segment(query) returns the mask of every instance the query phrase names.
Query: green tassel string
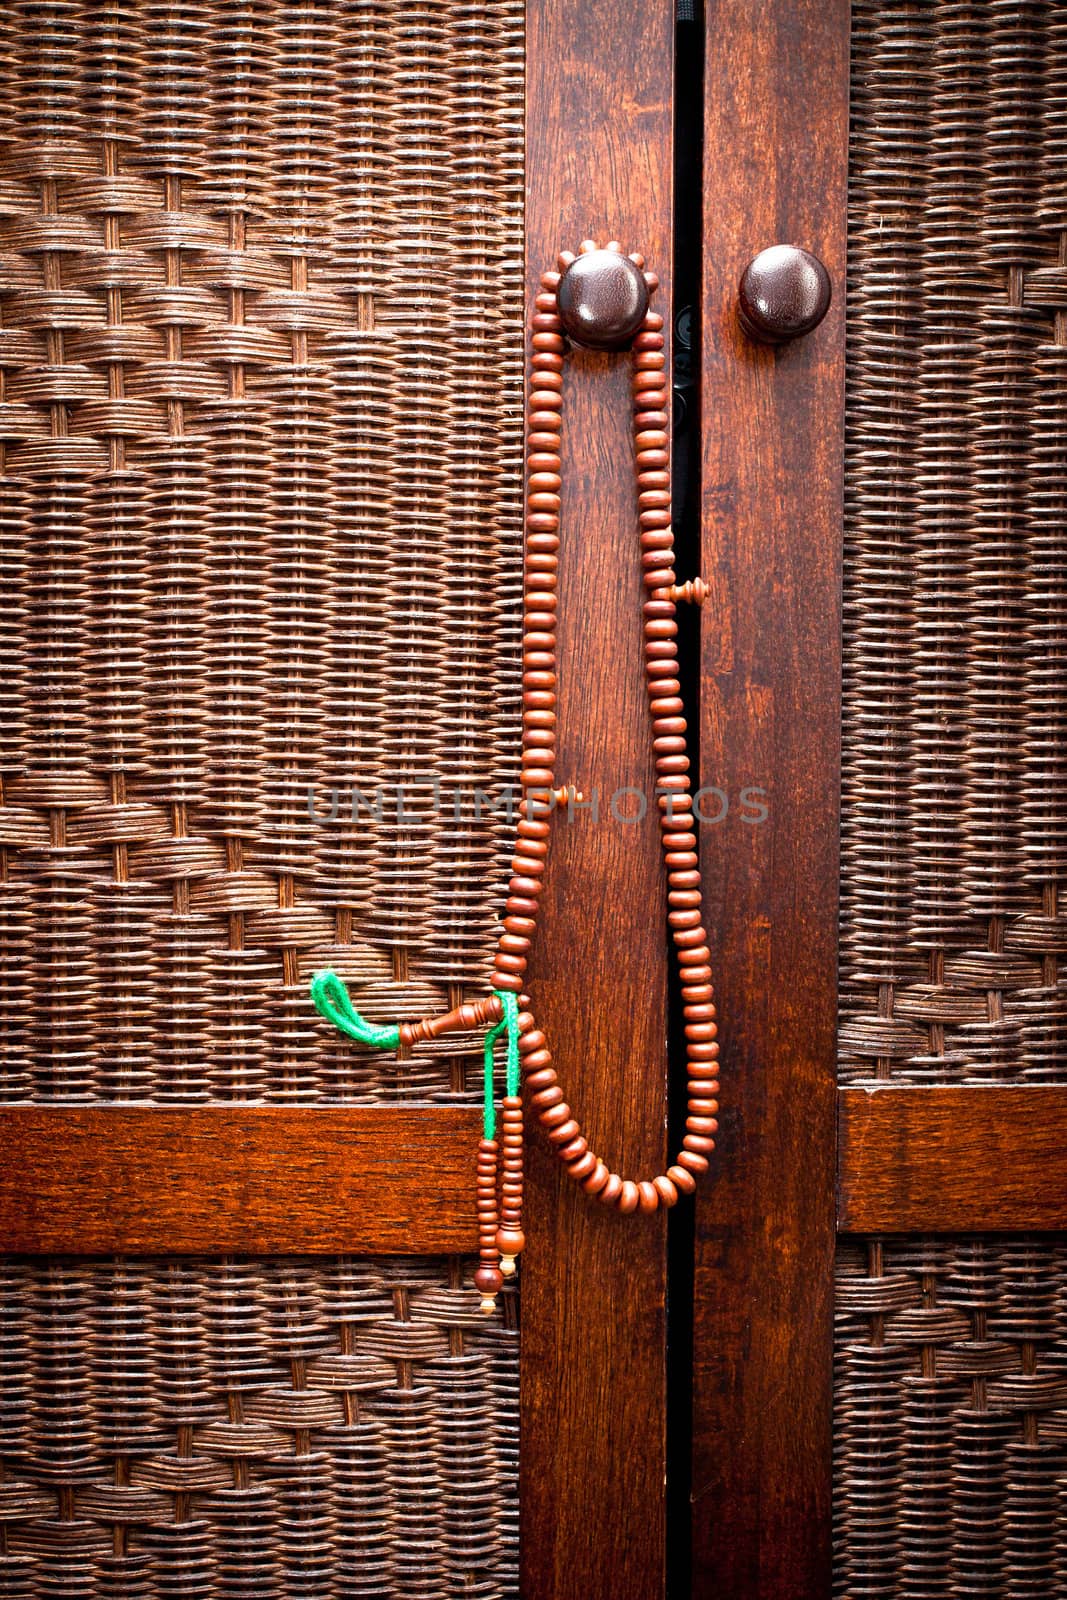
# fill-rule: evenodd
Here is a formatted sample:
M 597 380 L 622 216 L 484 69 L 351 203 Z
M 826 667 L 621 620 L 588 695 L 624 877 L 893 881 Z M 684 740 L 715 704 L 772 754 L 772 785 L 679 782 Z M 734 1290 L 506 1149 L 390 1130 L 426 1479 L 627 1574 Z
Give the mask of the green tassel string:
M 506 1019 L 502 1020 L 491 1028 L 485 1034 L 483 1056 L 484 1067 L 483 1120 L 483 1138 L 488 1141 L 495 1139 L 496 1131 L 496 1114 L 494 1088 L 494 1044 L 506 1029 Z
M 400 1035 L 399 1027 L 378 1027 L 370 1023 L 360 1015 L 353 1005 L 343 980 L 333 970 L 323 970 L 313 976 L 310 992 L 312 1001 L 319 1014 L 348 1036 L 367 1046 L 377 1049 L 395 1049 L 399 1044 Z
M 483 1133 L 486 1140 L 494 1140 L 496 1132 L 496 1114 L 494 1088 L 494 1046 L 497 1039 L 506 1032 L 507 1038 L 506 1069 L 506 1096 L 518 1097 L 520 1085 L 519 1031 L 517 998 L 513 992 L 494 991 L 503 1008 L 503 1015 L 500 1021 L 487 1031 L 484 1043 L 484 1072 Z

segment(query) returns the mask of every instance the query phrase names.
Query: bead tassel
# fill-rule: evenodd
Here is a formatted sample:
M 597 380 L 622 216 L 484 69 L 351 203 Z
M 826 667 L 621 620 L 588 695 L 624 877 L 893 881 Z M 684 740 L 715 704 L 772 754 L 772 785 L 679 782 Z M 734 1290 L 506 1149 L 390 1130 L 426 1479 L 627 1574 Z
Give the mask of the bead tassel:
M 487 1316 L 494 1311 L 496 1298 L 503 1284 L 503 1276 L 500 1269 L 497 1242 L 498 1217 L 497 1190 L 498 1145 L 495 1140 L 483 1137 L 479 1144 L 477 1167 L 476 1198 L 479 1238 L 479 1251 L 480 1263 L 474 1274 L 474 1283 L 481 1296 L 481 1309 Z

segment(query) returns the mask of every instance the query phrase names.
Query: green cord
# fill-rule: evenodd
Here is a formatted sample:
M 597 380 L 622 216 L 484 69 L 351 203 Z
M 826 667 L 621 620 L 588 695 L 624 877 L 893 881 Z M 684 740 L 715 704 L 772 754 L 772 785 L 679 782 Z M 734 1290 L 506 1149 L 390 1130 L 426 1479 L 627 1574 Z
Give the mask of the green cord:
M 519 1033 L 517 999 L 514 993 L 503 991 L 494 991 L 503 1008 L 503 1015 L 500 1021 L 487 1031 L 484 1043 L 484 1074 L 483 1133 L 486 1140 L 494 1140 L 496 1132 L 496 1117 L 494 1087 L 494 1046 L 497 1039 L 506 1032 L 507 1036 L 506 1075 L 506 1096 L 518 1097 L 520 1085 Z
M 507 1030 L 506 1085 L 506 1095 L 511 1098 L 519 1097 L 520 1089 L 520 1069 L 518 1007 L 517 997 L 514 993 L 497 991 L 498 998 L 502 1001 L 504 1009 L 504 1024 Z
M 378 1027 L 366 1021 L 353 1006 L 345 984 L 338 974 L 331 970 L 322 970 L 313 976 L 310 989 L 311 999 L 317 1011 L 342 1032 L 363 1044 L 376 1049 L 396 1049 L 400 1038 L 399 1027 Z M 519 1032 L 517 999 L 514 993 L 494 991 L 502 1006 L 502 1019 L 487 1031 L 484 1042 L 484 1077 L 483 1130 L 486 1140 L 494 1140 L 496 1132 L 496 1117 L 494 1083 L 494 1044 L 502 1034 L 507 1033 L 506 1074 L 506 1094 L 510 1097 L 518 1097 L 520 1084 Z
M 376 1049 L 394 1049 L 399 1045 L 400 1035 L 399 1027 L 378 1027 L 368 1022 L 354 1008 L 343 980 L 333 970 L 323 970 L 313 976 L 310 990 L 312 1002 L 320 1014 L 345 1034 L 363 1044 Z
M 485 1036 L 483 1056 L 484 1068 L 483 1123 L 483 1135 L 486 1140 L 494 1140 L 496 1132 L 496 1117 L 494 1087 L 494 1046 L 497 1039 L 503 1034 L 507 1027 L 506 1013 L 500 1021 L 488 1030 Z

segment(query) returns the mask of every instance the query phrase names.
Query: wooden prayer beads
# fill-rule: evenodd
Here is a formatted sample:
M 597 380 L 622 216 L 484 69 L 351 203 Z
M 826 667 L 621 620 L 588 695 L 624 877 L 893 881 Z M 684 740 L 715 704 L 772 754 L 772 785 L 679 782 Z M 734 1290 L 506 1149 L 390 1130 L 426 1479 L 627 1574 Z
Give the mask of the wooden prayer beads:
M 678 673 L 676 602 L 702 603 L 707 589 L 700 578 L 676 583 L 670 509 L 669 410 L 662 316 L 647 310 L 633 343 L 633 419 L 639 534 L 645 592 L 645 656 L 663 853 L 668 882 L 668 920 L 679 961 L 688 1068 L 688 1115 L 682 1150 L 665 1174 L 637 1182 L 618 1176 L 591 1149 L 561 1090 L 546 1039 L 528 1008 L 519 1013 L 521 1063 L 529 1101 L 567 1170 L 586 1192 L 625 1214 L 646 1214 L 675 1203 L 707 1168 L 717 1126 L 717 1046 L 709 951 L 700 916 L 699 874 L 686 743 L 686 723 Z M 550 826 L 543 816 L 559 793 L 554 787 L 556 712 L 556 626 L 561 470 L 560 440 L 565 342 L 559 310 L 559 284 L 576 258 L 568 252 L 559 257 L 559 270 L 543 274 L 533 320 L 527 442 L 528 479 L 523 667 L 522 797 L 517 843 L 493 978 L 496 989 L 520 994 L 536 924 Z M 514 1254 L 521 1198 L 521 1122 L 505 1120 L 505 1209 L 496 1245 Z M 653 274 L 644 274 L 650 295 L 657 284 Z M 588 240 L 580 248 L 584 256 L 597 248 Z M 640 270 L 644 261 L 636 254 L 628 259 Z
M 317 974 L 311 987 L 317 1006 L 343 1030 L 380 1048 L 411 1046 L 456 1031 L 488 1026 L 508 1032 L 510 1087 L 502 1106 L 502 1150 L 491 1136 L 494 1122 L 492 1038 L 487 1038 L 485 1131 L 476 1163 L 480 1263 L 473 1277 L 485 1313 L 492 1313 L 498 1292 L 522 1248 L 523 1148 L 522 1103 L 517 1088 L 516 1050 L 531 1104 L 569 1174 L 586 1192 L 623 1214 L 647 1214 L 675 1204 L 707 1169 L 717 1127 L 718 1053 L 709 950 L 700 916 L 700 880 L 676 642 L 676 602 L 703 603 L 707 588 L 699 577 L 678 585 L 674 571 L 669 460 L 669 412 L 662 316 L 645 308 L 633 341 L 633 419 L 638 521 L 644 591 L 644 647 L 663 857 L 668 883 L 668 920 L 679 963 L 688 1068 L 688 1113 L 682 1150 L 667 1172 L 645 1180 L 624 1179 L 591 1150 L 559 1084 L 548 1046 L 522 991 L 539 908 L 553 807 L 582 801 L 574 786 L 555 786 L 557 581 L 561 475 L 560 439 L 565 341 L 557 291 L 576 257 L 566 251 L 559 258 L 559 270 L 543 274 L 532 323 L 528 406 L 521 782 L 523 792 L 491 996 L 392 1030 L 375 1028 L 357 1015 L 335 973 Z M 611 348 L 625 319 L 618 291 L 640 273 L 650 297 L 658 282 L 635 253 L 621 275 L 610 253 L 622 254 L 614 241 L 603 252 L 586 240 L 581 292 L 570 298 L 572 321 L 589 344 L 597 345 L 596 306 L 602 305 L 616 332 L 598 343 Z M 600 271 L 616 286 L 608 292 L 596 277 Z

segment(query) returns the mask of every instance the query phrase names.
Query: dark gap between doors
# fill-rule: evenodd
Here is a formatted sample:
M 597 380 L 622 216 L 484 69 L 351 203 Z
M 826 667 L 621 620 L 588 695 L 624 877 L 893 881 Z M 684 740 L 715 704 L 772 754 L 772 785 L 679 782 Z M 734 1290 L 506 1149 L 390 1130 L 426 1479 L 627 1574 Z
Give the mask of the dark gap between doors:
M 673 524 L 679 581 L 700 574 L 700 522 L 700 314 L 702 279 L 703 88 L 703 0 L 677 0 L 676 34 L 674 157 L 674 321 L 672 355 L 673 395 Z M 695 1217 L 693 1200 L 684 1198 L 668 1214 L 667 1367 L 666 1600 L 687 1600 L 691 1592 L 691 1486 L 693 1299 Z M 695 787 L 699 782 L 700 611 L 693 605 L 678 607 L 678 646 L 682 692 L 687 708 L 690 765 Z M 684 1028 L 676 964 L 672 962 L 669 986 L 668 1031 L 669 1087 L 669 1141 L 672 1152 L 681 1146 L 686 1115 L 687 1081 Z

